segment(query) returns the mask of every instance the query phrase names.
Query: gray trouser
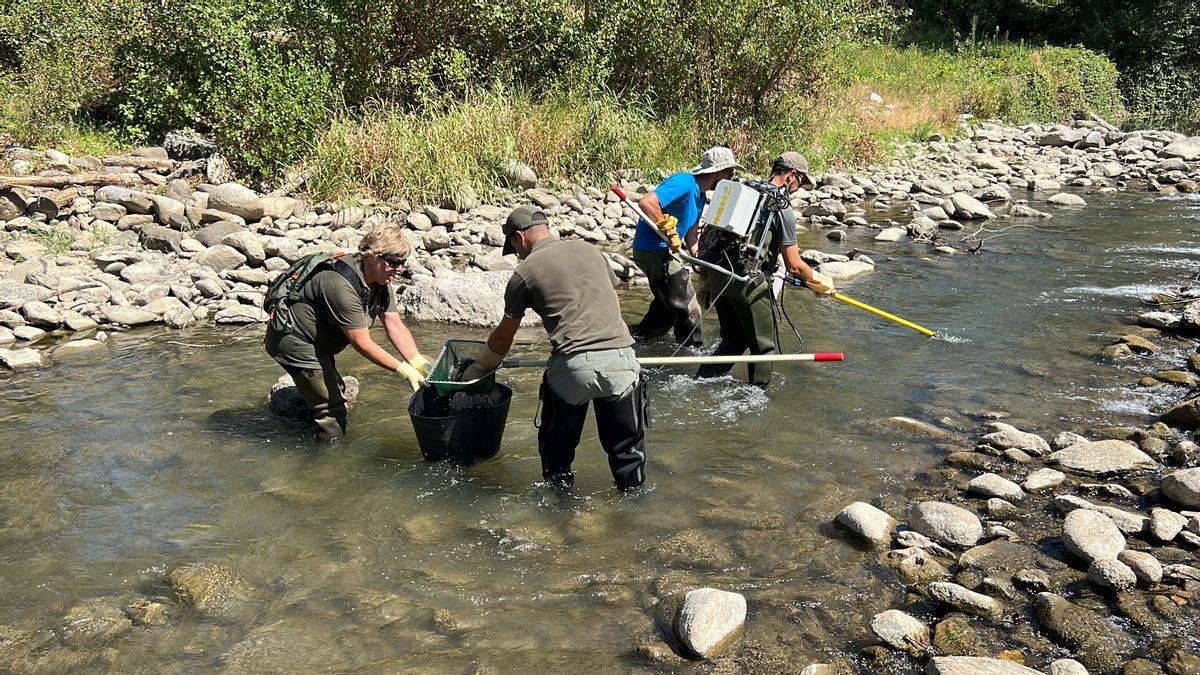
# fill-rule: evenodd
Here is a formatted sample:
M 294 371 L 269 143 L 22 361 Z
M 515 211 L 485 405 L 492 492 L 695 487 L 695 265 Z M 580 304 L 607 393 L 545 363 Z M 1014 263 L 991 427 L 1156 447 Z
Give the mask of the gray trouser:
M 611 473 L 618 488 L 626 490 L 643 484 L 645 458 L 644 439 L 647 415 L 645 386 L 640 382 L 640 370 L 632 349 L 623 348 L 552 356 L 545 373 L 541 392 L 542 412 L 538 440 L 544 479 L 559 487 L 571 487 L 574 478 L 571 468 L 590 402 L 594 406 L 601 444 L 608 455 Z

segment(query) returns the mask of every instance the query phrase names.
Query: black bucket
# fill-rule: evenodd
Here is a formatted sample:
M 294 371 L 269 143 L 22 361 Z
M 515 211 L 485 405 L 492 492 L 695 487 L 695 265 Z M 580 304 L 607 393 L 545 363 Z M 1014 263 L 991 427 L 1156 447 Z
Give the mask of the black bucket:
M 460 392 L 440 397 L 434 387 L 423 387 L 411 397 L 408 407 L 408 412 L 422 453 L 426 460 L 468 465 L 480 462 L 494 456 L 500 448 L 512 397 L 512 390 L 503 384 L 496 383 L 493 390 L 485 395 Z

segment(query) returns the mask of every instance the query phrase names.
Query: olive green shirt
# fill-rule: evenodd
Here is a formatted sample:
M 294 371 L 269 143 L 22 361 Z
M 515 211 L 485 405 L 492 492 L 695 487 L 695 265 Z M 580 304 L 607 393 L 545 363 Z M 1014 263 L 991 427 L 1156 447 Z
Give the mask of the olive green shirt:
M 300 299 L 291 306 L 295 327 L 291 332 L 280 334 L 269 328 L 265 340 L 267 352 L 280 363 L 300 368 L 319 369 L 318 351 L 333 355 L 342 351 L 350 344 L 343 329 L 370 328 L 373 319 L 385 312 L 394 311 L 394 287 L 367 286 L 372 295 L 369 303 L 364 303 L 356 288 L 337 270 L 325 269 L 315 274 L 301 289 Z M 362 279 L 361 263 L 357 255 L 348 255 L 341 258 Z
M 580 352 L 627 347 L 633 344 L 633 340 L 622 318 L 615 288 L 619 282 L 601 251 L 590 243 L 578 240 L 565 241 L 549 237 L 536 243 L 529 255 L 515 270 L 505 290 L 505 316 L 520 320 L 527 309 L 533 309 L 542 319 L 550 340 L 553 354 L 572 354 Z

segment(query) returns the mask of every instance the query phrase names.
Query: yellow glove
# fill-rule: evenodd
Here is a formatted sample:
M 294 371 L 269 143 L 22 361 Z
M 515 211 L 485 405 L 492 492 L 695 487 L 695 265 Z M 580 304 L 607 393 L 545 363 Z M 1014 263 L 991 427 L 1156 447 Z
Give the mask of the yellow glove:
M 678 221 L 676 217 L 669 215 L 665 215 L 656 224 L 657 229 L 665 236 L 671 251 L 675 253 L 680 251 L 682 244 L 681 239 L 677 230 Z
M 466 382 L 476 380 L 494 370 L 500 365 L 504 355 L 492 351 L 489 346 L 485 343 L 480 348 L 474 360 L 462 373 L 460 380 Z
M 818 295 L 830 295 L 835 292 L 834 283 L 831 277 L 825 274 L 819 272 L 813 271 L 810 279 L 806 281 L 806 286 Z
M 414 391 L 419 390 L 425 379 L 425 376 L 415 368 L 407 363 L 401 362 L 395 370 L 395 372 L 406 378 Z
M 429 377 L 432 373 L 433 365 L 428 359 L 418 352 L 417 354 L 407 361 L 408 364 L 420 372 L 426 377 Z

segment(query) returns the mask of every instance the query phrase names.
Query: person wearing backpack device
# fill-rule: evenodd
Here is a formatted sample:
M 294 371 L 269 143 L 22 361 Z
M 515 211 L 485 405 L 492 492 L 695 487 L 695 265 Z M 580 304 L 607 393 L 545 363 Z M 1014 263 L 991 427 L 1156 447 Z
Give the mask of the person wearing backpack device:
M 350 345 L 368 360 L 385 369 L 399 374 L 417 391 L 433 366 L 421 353 L 397 311 L 393 279 L 400 273 L 411 250 L 398 225 L 384 222 L 362 238 L 357 254 L 328 256 L 319 253 L 299 259 L 269 287 L 263 308 L 270 314 L 265 340 L 266 351 L 293 379 L 310 410 L 320 440 L 336 440 L 346 435 L 347 411 L 343 381 L 333 357 Z M 405 360 L 396 359 L 370 337 L 370 328 L 374 319 L 380 318 L 389 341 Z

